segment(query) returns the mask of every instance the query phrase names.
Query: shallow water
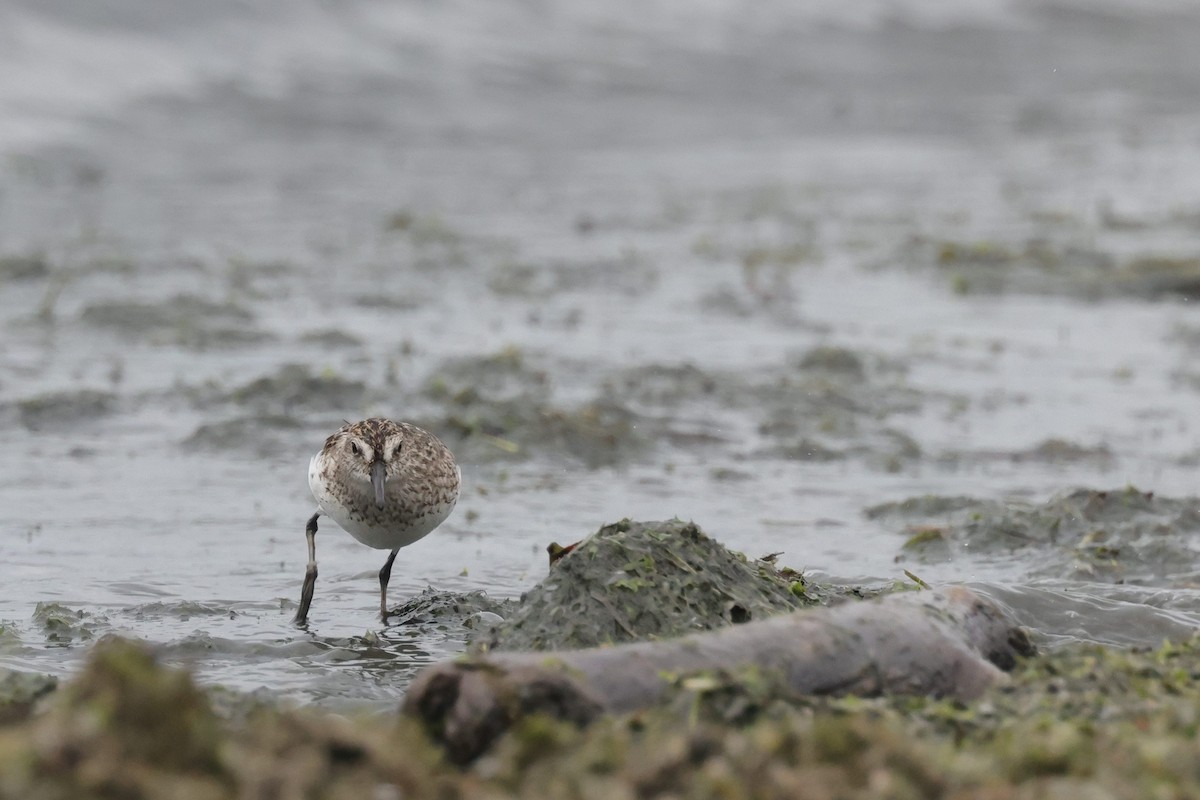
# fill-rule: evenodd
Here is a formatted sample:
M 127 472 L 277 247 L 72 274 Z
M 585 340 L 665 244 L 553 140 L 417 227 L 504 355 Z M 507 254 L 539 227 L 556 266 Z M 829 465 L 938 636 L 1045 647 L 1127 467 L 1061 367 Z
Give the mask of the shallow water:
M 390 596 L 400 599 L 428 587 L 512 597 L 546 573 L 545 544 L 572 541 L 615 519 L 690 518 L 729 546 L 839 579 L 973 581 L 1051 642 L 1085 638 L 1126 645 L 1188 633 L 1200 618 L 1187 563 L 1156 585 L 1131 586 L 1038 575 L 1039 551 L 898 561 L 909 533 L 863 515 L 874 504 L 928 494 L 1041 501 L 1071 489 L 1136 487 L 1169 497 L 1191 496 L 1200 435 L 1193 424 L 1200 324 L 1189 300 L 1200 227 L 1200 173 L 1193 172 L 1200 17 L 1191 7 L 982 2 L 952 16 L 932 1 L 851 14 L 838 3 L 798 15 L 786 2 L 759 4 L 750 16 L 723 4 L 600 12 L 560 3 L 544 14 L 517 2 L 474 8 L 339 3 L 207 4 L 202 12 L 125 0 L 96 21 L 74 4 L 12 3 L 0 11 L 0 120 L 0 426 L 0 570 L 0 666 L 67 672 L 95 637 L 111 631 L 144 637 L 212 683 L 341 705 L 395 699 L 414 668 L 460 649 L 458 627 L 377 625 L 374 575 L 384 559 L 325 523 L 317 540 L 321 574 L 308 633 L 289 625 L 303 574 L 307 459 L 341 420 L 374 412 L 423 422 L 455 446 L 467 485 L 453 518 L 398 559 Z M 1155 272 L 1138 258 L 1175 259 Z

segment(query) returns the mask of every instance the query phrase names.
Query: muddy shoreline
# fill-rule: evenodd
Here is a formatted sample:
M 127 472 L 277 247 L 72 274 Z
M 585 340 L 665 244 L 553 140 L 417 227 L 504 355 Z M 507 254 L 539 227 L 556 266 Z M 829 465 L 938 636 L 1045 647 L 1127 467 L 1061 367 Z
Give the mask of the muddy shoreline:
M 201 688 L 187 671 L 164 665 L 152 646 L 107 634 L 92 647 L 82 672 L 63 682 L 10 671 L 0 674 L 0 784 L 12 797 L 219 797 L 377 795 L 460 797 L 633 796 L 668 793 L 688 796 L 795 797 L 797 793 L 858 797 L 1024 797 L 1031 793 L 1089 792 L 1102 786 L 1109 797 L 1132 798 L 1167 789 L 1184 794 L 1200 789 L 1192 764 L 1199 751 L 1193 733 L 1200 700 L 1200 640 L 1193 637 L 1151 648 L 1104 648 L 1074 644 L 1037 653 L 1024 643 L 988 668 L 994 675 L 959 699 L 945 682 L 955 671 L 934 667 L 932 689 L 896 673 L 882 696 L 817 696 L 798 692 L 759 669 L 704 669 L 667 674 L 657 699 L 633 712 L 610 713 L 553 695 L 543 677 L 519 714 L 511 704 L 504 725 L 489 721 L 486 744 L 444 745 L 445 732 L 419 695 L 402 710 L 390 703 L 349 715 L 296 707 L 275 697 Z M 834 603 L 838 611 L 864 610 L 865 621 L 891 607 L 847 593 L 823 591 L 772 560 L 754 561 L 724 550 L 686 522 L 636 524 L 625 520 L 586 539 L 519 603 L 497 604 L 481 596 L 434 594 L 406 603 L 407 625 L 425 614 L 424 624 L 472 626 L 482 649 L 578 642 L 582 631 L 637 638 L 671 635 L 651 612 L 690 597 L 697 602 L 665 612 L 684 631 L 710 626 L 749 632 L 744 615 L 762 612 L 775 621 L 796 613 L 796 605 Z M 521 610 L 536 612 L 555 592 L 573 627 L 544 622 L 531 640 Z M 697 573 L 690 557 L 704 552 L 703 562 L 728 562 L 681 598 L 673 580 Z M 680 565 L 658 585 L 631 585 L 649 558 Z M 1150 498 L 1125 496 L 1118 516 L 1134 519 Z M 892 597 L 911 609 L 929 591 L 912 586 Z M 756 590 L 774 606 L 741 608 Z M 486 662 L 461 661 L 455 668 L 487 674 Z M 620 611 L 631 602 L 642 612 Z
M 1010 682 L 969 705 L 909 698 L 778 699 L 721 678 L 681 685 L 661 708 L 602 720 L 584 729 L 535 717 L 513 730 L 493 752 L 465 771 L 449 765 L 419 727 L 389 711 L 355 718 L 258 702 L 229 711 L 227 703 L 195 690 L 185 674 L 158 667 L 137 647 L 115 641 L 96 650 L 86 671 L 46 701 L 39 713 L 0 722 L 0 769 L 7 791 L 19 797 L 241 797 L 283 791 L 314 797 L 342 797 L 357 791 L 452 797 L 634 796 L 664 792 L 735 797 L 795 797 L 797 791 L 853 797 L 962 797 L 984 792 L 994 797 L 1103 790 L 1110 797 L 1137 798 L 1159 791 L 1196 792 L 1194 714 L 1200 647 L 1194 640 L 1139 652 L 1076 646 L 1023 662 L 1012 673 Z M 164 753 L 161 743 L 168 735 L 173 745 Z

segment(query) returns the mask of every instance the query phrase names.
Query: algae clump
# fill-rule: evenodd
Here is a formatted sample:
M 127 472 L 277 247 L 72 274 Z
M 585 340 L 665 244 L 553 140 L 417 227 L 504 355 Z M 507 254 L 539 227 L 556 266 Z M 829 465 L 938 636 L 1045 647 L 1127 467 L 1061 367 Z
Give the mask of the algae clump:
M 803 583 L 796 591 L 797 573 L 780 570 L 768 561 L 752 561 L 723 547 L 693 523 L 676 520 L 642 523 L 625 520 L 602 528 L 555 562 L 547 578 L 523 595 L 519 609 L 476 644 L 489 650 L 542 650 L 579 648 L 652 638 L 667 638 L 753 620 L 815 604 L 826 598 L 819 587 Z

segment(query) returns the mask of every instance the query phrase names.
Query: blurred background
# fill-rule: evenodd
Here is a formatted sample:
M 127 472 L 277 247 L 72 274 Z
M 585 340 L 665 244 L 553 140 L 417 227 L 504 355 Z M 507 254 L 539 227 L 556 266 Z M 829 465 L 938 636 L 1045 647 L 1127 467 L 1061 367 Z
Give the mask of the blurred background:
M 434 534 L 402 552 L 392 578 L 393 599 L 435 588 L 511 597 L 545 575 L 547 543 L 573 541 L 617 519 L 691 518 L 727 545 L 755 556 L 770 552 L 819 579 L 972 581 L 1048 637 L 1147 642 L 1196 627 L 1192 530 L 1180 531 L 1140 574 L 1080 570 L 1078 557 L 1015 547 L 977 553 L 961 541 L 924 558 L 907 554 L 914 524 L 877 506 L 936 494 L 970 503 L 1043 503 L 1077 487 L 1191 495 L 1200 451 L 1195 409 L 1200 382 L 1200 168 L 1200 9 L 1185 0 L 755 0 L 494 0 L 490 2 L 1 0 L 0 22 L 0 665 L 47 672 L 68 671 L 94 638 L 111 631 L 144 637 L 212 683 L 340 704 L 395 698 L 414 666 L 456 651 L 462 641 L 430 624 L 377 629 L 372 610 L 380 557 L 327 523 L 317 539 L 321 570 L 310 633 L 289 626 L 304 570 L 308 459 L 342 420 L 377 414 L 418 422 L 453 448 L 467 479 L 457 512 Z

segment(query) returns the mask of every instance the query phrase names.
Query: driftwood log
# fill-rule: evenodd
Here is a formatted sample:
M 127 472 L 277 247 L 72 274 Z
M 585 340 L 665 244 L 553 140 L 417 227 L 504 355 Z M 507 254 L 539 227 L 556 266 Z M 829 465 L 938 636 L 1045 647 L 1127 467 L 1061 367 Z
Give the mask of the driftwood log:
M 878 695 L 883 693 L 914 694 L 969 700 L 977 697 L 1015 664 L 1017 656 L 1032 654 L 1033 648 L 1023 630 L 1010 621 L 996 605 L 963 586 L 944 590 L 893 594 L 879 599 L 792 613 L 681 638 L 570 651 L 532 653 L 493 653 L 475 658 L 439 663 L 419 673 L 405 698 L 404 711 L 421 719 L 454 760 L 465 763 L 480 754 L 519 717 L 540 712 L 582 725 L 604 713 L 621 713 L 653 705 L 665 696 L 673 677 L 708 671 L 735 671 L 752 668 L 777 679 L 782 692 L 807 695 L 837 694 Z

